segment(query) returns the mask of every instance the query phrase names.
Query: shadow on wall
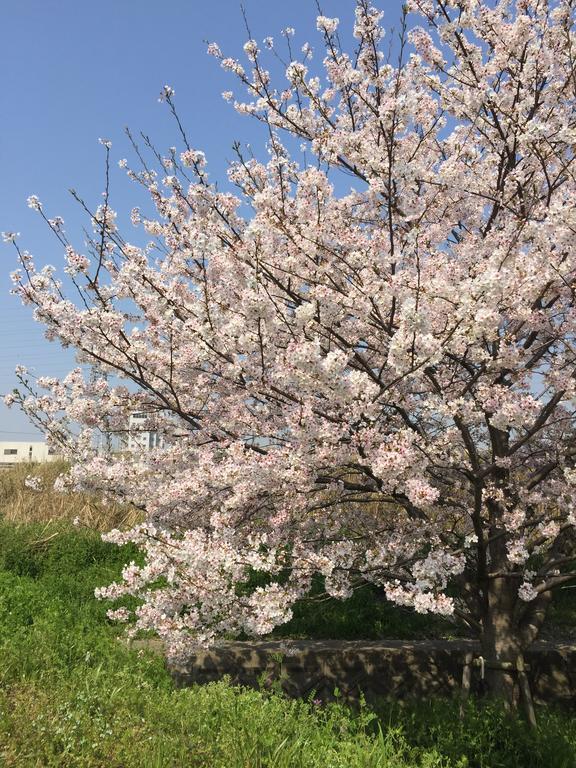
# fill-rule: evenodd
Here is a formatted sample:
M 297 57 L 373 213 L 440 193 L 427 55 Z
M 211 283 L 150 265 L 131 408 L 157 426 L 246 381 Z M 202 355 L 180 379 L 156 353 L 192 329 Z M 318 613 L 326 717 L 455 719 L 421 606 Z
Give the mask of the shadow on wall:
M 312 694 L 323 700 L 333 699 L 335 688 L 344 701 L 355 702 L 363 694 L 368 701 L 380 698 L 404 699 L 417 697 L 450 696 L 460 691 L 466 655 L 479 653 L 479 646 L 470 640 L 406 642 L 398 641 L 374 642 L 344 641 L 286 641 L 225 642 L 208 650 L 199 650 L 183 664 L 169 664 L 169 668 L 177 684 L 181 686 L 206 683 L 229 676 L 233 684 L 255 687 L 280 687 L 288 696 L 305 698 Z M 576 646 L 540 642 L 525 654 L 533 696 L 536 702 L 572 705 L 576 702 Z M 479 694 L 482 690 L 480 666 L 474 666 L 471 691 Z M 150 641 L 137 641 L 135 645 L 150 647 Z

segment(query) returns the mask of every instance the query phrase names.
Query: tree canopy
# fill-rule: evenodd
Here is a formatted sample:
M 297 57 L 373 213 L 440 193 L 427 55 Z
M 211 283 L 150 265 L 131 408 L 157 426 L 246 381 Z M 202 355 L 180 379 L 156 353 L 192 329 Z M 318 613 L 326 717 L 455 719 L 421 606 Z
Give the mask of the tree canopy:
M 285 30 L 290 54 L 284 82 L 275 87 L 265 61 L 279 49 L 275 40 L 246 41 L 244 65 L 211 44 L 208 50 L 237 80 L 249 99 L 225 93 L 236 109 L 263 122 L 268 129 L 267 160 L 258 159 L 238 147 L 228 177 L 238 191 L 221 191 L 208 179 L 204 154 L 191 146 L 179 121 L 182 150 L 147 157 L 136 147 L 141 165 L 126 170 L 150 195 L 157 213 L 153 219 L 134 209 L 131 218 L 150 240 L 137 247 L 118 228 L 108 195 L 91 217 L 95 233 L 85 255 L 68 242 L 59 221 L 46 219 L 63 244 L 75 296 L 67 297 L 52 267 L 36 269 L 31 256 L 18 248 L 22 268 L 14 275 L 15 289 L 46 326 L 48 337 L 74 347 L 96 375 L 75 371 L 62 380 L 38 379 L 39 393 L 21 369 L 22 390 L 7 399 L 17 402 L 70 452 L 75 464 L 62 485 L 101 490 L 142 507 L 147 521 L 128 532 L 111 532 L 111 541 L 136 541 L 146 553 L 145 566 L 127 565 L 122 582 L 102 589 L 102 596 L 138 595 L 136 627 L 158 631 L 177 656 L 196 643 L 238 631 L 260 636 L 290 618 L 292 604 L 309 593 L 314 575 L 323 575 L 327 594 L 344 599 L 360 583 L 380 585 L 389 599 L 420 611 L 454 614 L 480 635 L 488 658 L 513 660 L 539 633 L 551 589 L 574 577 L 574 500 L 576 189 L 574 172 L 576 71 L 573 0 L 410 0 L 402 13 L 398 57 L 390 59 L 379 10 L 359 0 L 351 45 L 341 39 L 337 19 L 318 16 L 317 27 L 325 52 L 319 65 L 309 44 L 293 53 L 292 30 Z M 100 453 L 93 448 L 95 432 L 122 432 L 135 409 L 164 437 L 161 449 L 133 454 Z M 62 416 L 83 426 L 78 439 L 65 435 Z M 346 193 L 334 182 L 338 170 L 351 178 Z M 162 95 L 178 121 L 172 89 L 167 86 Z M 254 570 L 268 575 L 260 586 L 250 586 Z M 29 201 L 45 217 L 40 200 Z

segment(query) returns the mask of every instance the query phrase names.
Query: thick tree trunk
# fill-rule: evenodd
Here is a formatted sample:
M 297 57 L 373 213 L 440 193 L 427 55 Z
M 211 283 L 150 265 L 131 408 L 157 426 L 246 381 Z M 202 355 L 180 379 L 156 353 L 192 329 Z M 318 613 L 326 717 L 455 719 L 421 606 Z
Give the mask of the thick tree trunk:
M 536 726 L 535 713 L 527 674 L 525 670 L 524 653 L 527 645 L 534 638 L 523 635 L 518 623 L 516 608 L 517 600 L 517 587 L 510 578 L 494 579 L 489 589 L 481 639 L 482 656 L 483 662 L 482 666 L 488 694 L 500 700 L 508 711 L 516 711 L 522 705 L 528 721 L 532 728 Z
M 490 585 L 481 638 L 481 646 L 484 663 L 484 674 L 488 694 L 502 700 L 505 707 L 512 710 L 518 707 L 520 695 L 516 671 L 519 661 L 523 656 L 523 650 L 514 620 L 514 610 L 516 599 L 514 585 L 508 578 L 494 579 Z

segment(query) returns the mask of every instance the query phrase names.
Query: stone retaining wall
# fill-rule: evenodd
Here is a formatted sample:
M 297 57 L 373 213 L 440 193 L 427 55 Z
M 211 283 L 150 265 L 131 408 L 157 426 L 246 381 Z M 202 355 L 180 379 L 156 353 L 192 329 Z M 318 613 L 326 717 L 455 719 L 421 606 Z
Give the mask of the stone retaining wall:
M 321 700 L 332 698 L 336 687 L 345 701 L 356 700 L 361 693 L 369 700 L 379 697 L 401 698 L 456 694 L 460 690 L 466 653 L 479 654 L 479 648 L 472 640 L 411 642 L 393 641 L 364 642 L 356 641 L 282 641 L 226 642 L 207 650 L 199 650 L 184 664 L 170 665 L 170 671 L 180 686 L 217 680 L 227 675 L 234 684 L 269 687 L 279 681 L 287 695 L 305 698 L 313 693 Z M 526 655 L 533 695 L 536 701 L 576 706 L 576 646 L 541 642 L 535 645 Z M 482 691 L 481 673 L 478 667 L 472 667 L 472 691 Z

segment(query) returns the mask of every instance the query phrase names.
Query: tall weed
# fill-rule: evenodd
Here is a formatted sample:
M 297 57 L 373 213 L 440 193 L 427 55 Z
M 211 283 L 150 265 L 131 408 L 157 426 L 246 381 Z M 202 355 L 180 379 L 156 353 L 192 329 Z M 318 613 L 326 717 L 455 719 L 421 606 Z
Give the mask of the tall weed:
M 141 513 L 132 506 L 106 502 L 94 495 L 79 492 L 63 493 L 53 490 L 54 482 L 59 475 L 65 473 L 70 466 L 64 461 L 55 461 L 41 464 L 33 463 L 21 463 L 7 469 L 0 470 L 0 515 L 3 519 L 17 524 L 44 523 L 59 520 L 73 521 L 76 517 L 84 524 L 92 528 L 103 531 L 116 527 L 129 527 L 140 519 Z M 40 490 L 35 490 L 24 483 L 28 475 L 40 479 Z

